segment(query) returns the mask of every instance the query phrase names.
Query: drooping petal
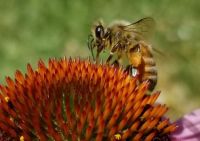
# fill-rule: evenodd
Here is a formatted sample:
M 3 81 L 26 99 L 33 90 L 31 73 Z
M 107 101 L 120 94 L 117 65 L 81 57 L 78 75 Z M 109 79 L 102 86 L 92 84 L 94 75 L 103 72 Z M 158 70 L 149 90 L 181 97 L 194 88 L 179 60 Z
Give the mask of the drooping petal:
M 200 109 L 198 109 L 194 111 L 188 114 L 187 114 L 176 122 L 179 127 L 178 128 L 172 135 L 171 133 L 171 137 L 172 141 L 200 141 Z

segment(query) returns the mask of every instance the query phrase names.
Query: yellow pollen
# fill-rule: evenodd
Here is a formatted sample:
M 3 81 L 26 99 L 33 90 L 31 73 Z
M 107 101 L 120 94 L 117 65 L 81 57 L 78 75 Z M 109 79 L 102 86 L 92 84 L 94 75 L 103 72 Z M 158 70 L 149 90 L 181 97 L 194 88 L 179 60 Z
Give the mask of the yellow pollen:
M 24 141 L 24 136 L 20 136 L 20 141 Z
M 114 136 L 116 140 L 121 140 L 121 136 L 118 132 L 118 134 L 115 134 Z
M 6 102 L 9 102 L 9 97 L 7 96 L 4 98 Z

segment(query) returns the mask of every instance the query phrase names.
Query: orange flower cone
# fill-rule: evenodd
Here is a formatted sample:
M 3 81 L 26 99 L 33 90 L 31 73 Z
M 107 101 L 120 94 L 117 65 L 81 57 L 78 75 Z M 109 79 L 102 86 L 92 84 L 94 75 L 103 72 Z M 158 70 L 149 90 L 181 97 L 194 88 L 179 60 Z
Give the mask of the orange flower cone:
M 33 70 L 31 66 L 27 64 L 27 72 L 24 76 L 20 71 L 16 71 L 14 81 L 9 77 L 6 78 L 7 85 L 0 87 L 1 92 L 0 97 L 0 140 L 18 140 L 22 141 L 37 140 L 45 141 L 50 140 L 60 141 L 64 140 L 81 141 L 130 140 L 137 141 L 141 140 L 150 141 L 154 139 L 164 139 L 169 140 L 168 135 L 176 129 L 176 125 L 170 123 L 168 118 L 163 118 L 168 109 L 166 105 L 154 104 L 159 95 L 159 92 L 149 95 L 146 94 L 148 87 L 148 82 L 144 82 L 138 86 L 136 83 L 137 78 L 130 76 L 121 69 L 105 65 L 100 65 L 94 64 L 89 61 L 73 60 L 64 58 L 59 60 L 50 59 L 47 67 L 42 61 L 39 61 L 37 70 Z

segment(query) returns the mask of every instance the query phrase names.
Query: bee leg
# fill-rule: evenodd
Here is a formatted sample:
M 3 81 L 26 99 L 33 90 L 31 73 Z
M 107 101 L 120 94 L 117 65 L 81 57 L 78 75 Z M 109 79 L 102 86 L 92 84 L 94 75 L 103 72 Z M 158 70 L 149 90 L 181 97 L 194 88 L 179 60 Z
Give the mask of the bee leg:
M 115 67 L 119 67 L 120 65 L 119 61 L 117 60 L 116 60 L 111 64 L 115 66 Z
M 96 63 L 99 63 L 99 55 L 103 49 L 104 48 L 101 44 L 101 46 L 98 46 L 96 56 Z
M 117 58 L 113 63 L 115 66 L 119 67 L 122 62 L 121 63 L 122 59 L 121 61 L 122 55 L 123 54 L 119 53 Z
M 109 64 L 109 63 L 113 57 L 113 54 L 112 51 L 106 61 L 107 64 Z
M 108 62 L 108 65 L 111 60 L 113 56 L 113 55 L 117 50 L 120 46 L 120 44 L 118 43 L 116 44 L 112 47 L 112 48 L 110 52 L 110 54 L 106 61 L 107 64 Z
M 88 36 L 87 45 L 88 43 L 88 48 L 90 51 L 92 55 L 93 60 L 95 60 L 93 50 L 94 46 L 93 42 L 94 44 L 94 39 L 91 34 Z
M 142 55 L 141 48 L 140 44 L 137 44 L 135 45 L 131 48 L 129 49 L 128 53 L 128 57 L 130 62 L 132 66 L 137 67 L 141 64 L 142 59 Z
M 99 53 L 101 52 L 97 52 L 96 57 L 96 59 L 95 59 L 98 64 L 99 58 Z
M 127 65 L 125 71 L 126 73 L 127 71 L 130 75 L 131 65 Z

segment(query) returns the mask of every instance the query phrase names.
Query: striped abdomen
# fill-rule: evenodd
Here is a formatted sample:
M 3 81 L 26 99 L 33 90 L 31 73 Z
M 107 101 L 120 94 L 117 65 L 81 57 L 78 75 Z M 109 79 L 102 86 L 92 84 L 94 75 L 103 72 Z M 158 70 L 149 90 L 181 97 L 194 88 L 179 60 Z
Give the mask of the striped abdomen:
M 140 78 L 141 81 L 145 81 L 148 80 L 150 82 L 149 89 L 151 91 L 153 90 L 157 83 L 157 73 L 156 64 L 153 58 L 151 47 L 151 46 L 146 45 L 144 46 L 140 46 L 142 47 L 141 49 L 142 57 L 142 61 L 138 69 Z

